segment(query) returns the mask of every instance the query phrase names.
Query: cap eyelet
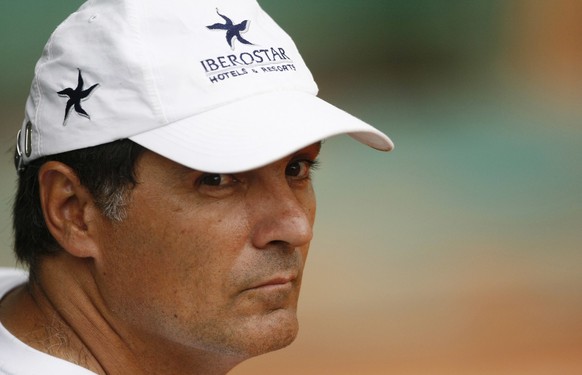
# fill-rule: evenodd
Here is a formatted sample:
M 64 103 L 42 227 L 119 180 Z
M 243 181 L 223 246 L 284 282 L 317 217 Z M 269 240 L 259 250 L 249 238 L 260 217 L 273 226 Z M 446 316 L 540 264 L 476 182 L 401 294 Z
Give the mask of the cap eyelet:
M 14 164 L 16 169 L 19 174 L 24 170 L 24 158 L 21 147 L 21 142 L 22 128 L 17 134 L 16 145 L 14 155 Z M 24 150 L 26 157 L 30 157 L 32 153 L 32 124 L 29 120 L 25 126 L 24 143 Z
M 26 125 L 25 130 L 25 153 L 27 157 L 30 157 L 32 153 L 32 124 L 29 120 Z
M 19 130 L 17 134 L 17 138 L 14 156 L 14 163 L 16 170 L 20 173 L 23 169 L 23 165 L 22 167 L 23 161 L 22 153 L 20 147 L 21 130 Z

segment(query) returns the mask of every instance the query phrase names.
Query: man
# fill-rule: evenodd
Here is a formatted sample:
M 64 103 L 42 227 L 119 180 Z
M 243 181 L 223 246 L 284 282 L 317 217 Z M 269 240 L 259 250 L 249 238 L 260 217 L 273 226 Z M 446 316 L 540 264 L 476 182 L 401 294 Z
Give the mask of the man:
M 388 152 L 393 146 L 387 135 L 315 97 L 317 88 L 293 42 L 253 0 L 194 1 L 190 0 L 89 0 L 55 30 L 37 65 L 14 160 L 19 173 L 19 185 L 14 207 L 15 249 L 18 258 L 29 266 L 29 274 L 8 270 L 0 271 L 0 374 L 224 374 L 245 359 L 291 344 L 297 333 L 296 307 L 315 214 L 315 201 L 310 176 L 324 138 L 345 133 L 370 146 Z

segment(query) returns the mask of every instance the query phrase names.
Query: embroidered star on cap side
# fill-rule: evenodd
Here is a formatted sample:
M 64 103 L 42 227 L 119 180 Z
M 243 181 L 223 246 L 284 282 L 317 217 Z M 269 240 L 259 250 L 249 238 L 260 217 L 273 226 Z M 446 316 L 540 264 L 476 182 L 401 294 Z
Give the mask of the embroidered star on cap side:
M 81 102 L 87 99 L 92 93 L 95 88 L 99 86 L 98 83 L 93 85 L 89 88 L 83 91 L 84 82 L 81 71 L 82 70 L 78 69 L 78 83 L 75 89 L 70 88 L 69 87 L 56 93 L 63 97 L 68 97 L 69 99 L 66 104 L 65 113 L 63 123 L 65 125 L 72 108 L 74 108 L 75 112 L 80 115 L 89 119 L 91 119 L 89 115 L 81 106 Z

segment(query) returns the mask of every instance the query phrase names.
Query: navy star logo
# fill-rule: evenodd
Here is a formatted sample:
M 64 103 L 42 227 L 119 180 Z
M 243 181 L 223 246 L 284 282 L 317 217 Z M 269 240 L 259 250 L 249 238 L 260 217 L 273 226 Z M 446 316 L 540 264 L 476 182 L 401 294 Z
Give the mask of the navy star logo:
M 63 124 L 64 126 L 73 107 L 75 112 L 80 115 L 89 119 L 91 119 L 89 115 L 81 106 L 81 102 L 87 99 L 91 94 L 95 88 L 99 86 L 99 84 L 95 84 L 85 90 L 83 89 L 84 85 L 84 82 L 81 71 L 82 70 L 78 69 L 78 81 L 76 89 L 71 88 L 67 88 L 58 92 L 57 91 L 58 95 L 64 97 L 68 97 L 69 99 L 66 104 L 64 119 Z
M 254 45 L 252 43 L 242 37 L 241 34 L 247 31 L 249 21 L 247 20 L 235 25 L 231 19 L 226 16 L 219 13 L 218 9 L 216 9 L 217 14 L 225 20 L 225 24 L 216 23 L 212 25 L 206 27 L 211 30 L 226 30 L 226 40 L 230 47 L 234 50 L 233 42 L 235 37 L 240 43 L 250 45 Z

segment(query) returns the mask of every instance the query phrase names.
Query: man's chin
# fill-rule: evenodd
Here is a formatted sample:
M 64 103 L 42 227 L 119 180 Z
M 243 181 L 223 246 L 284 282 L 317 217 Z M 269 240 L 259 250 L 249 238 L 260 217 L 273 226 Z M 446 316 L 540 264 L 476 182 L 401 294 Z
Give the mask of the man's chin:
M 299 327 L 296 312 L 288 309 L 279 309 L 259 317 L 253 317 L 251 324 L 247 325 L 246 329 L 247 333 L 244 341 L 246 342 L 246 356 L 252 357 L 284 348 L 291 344 L 297 336 Z

